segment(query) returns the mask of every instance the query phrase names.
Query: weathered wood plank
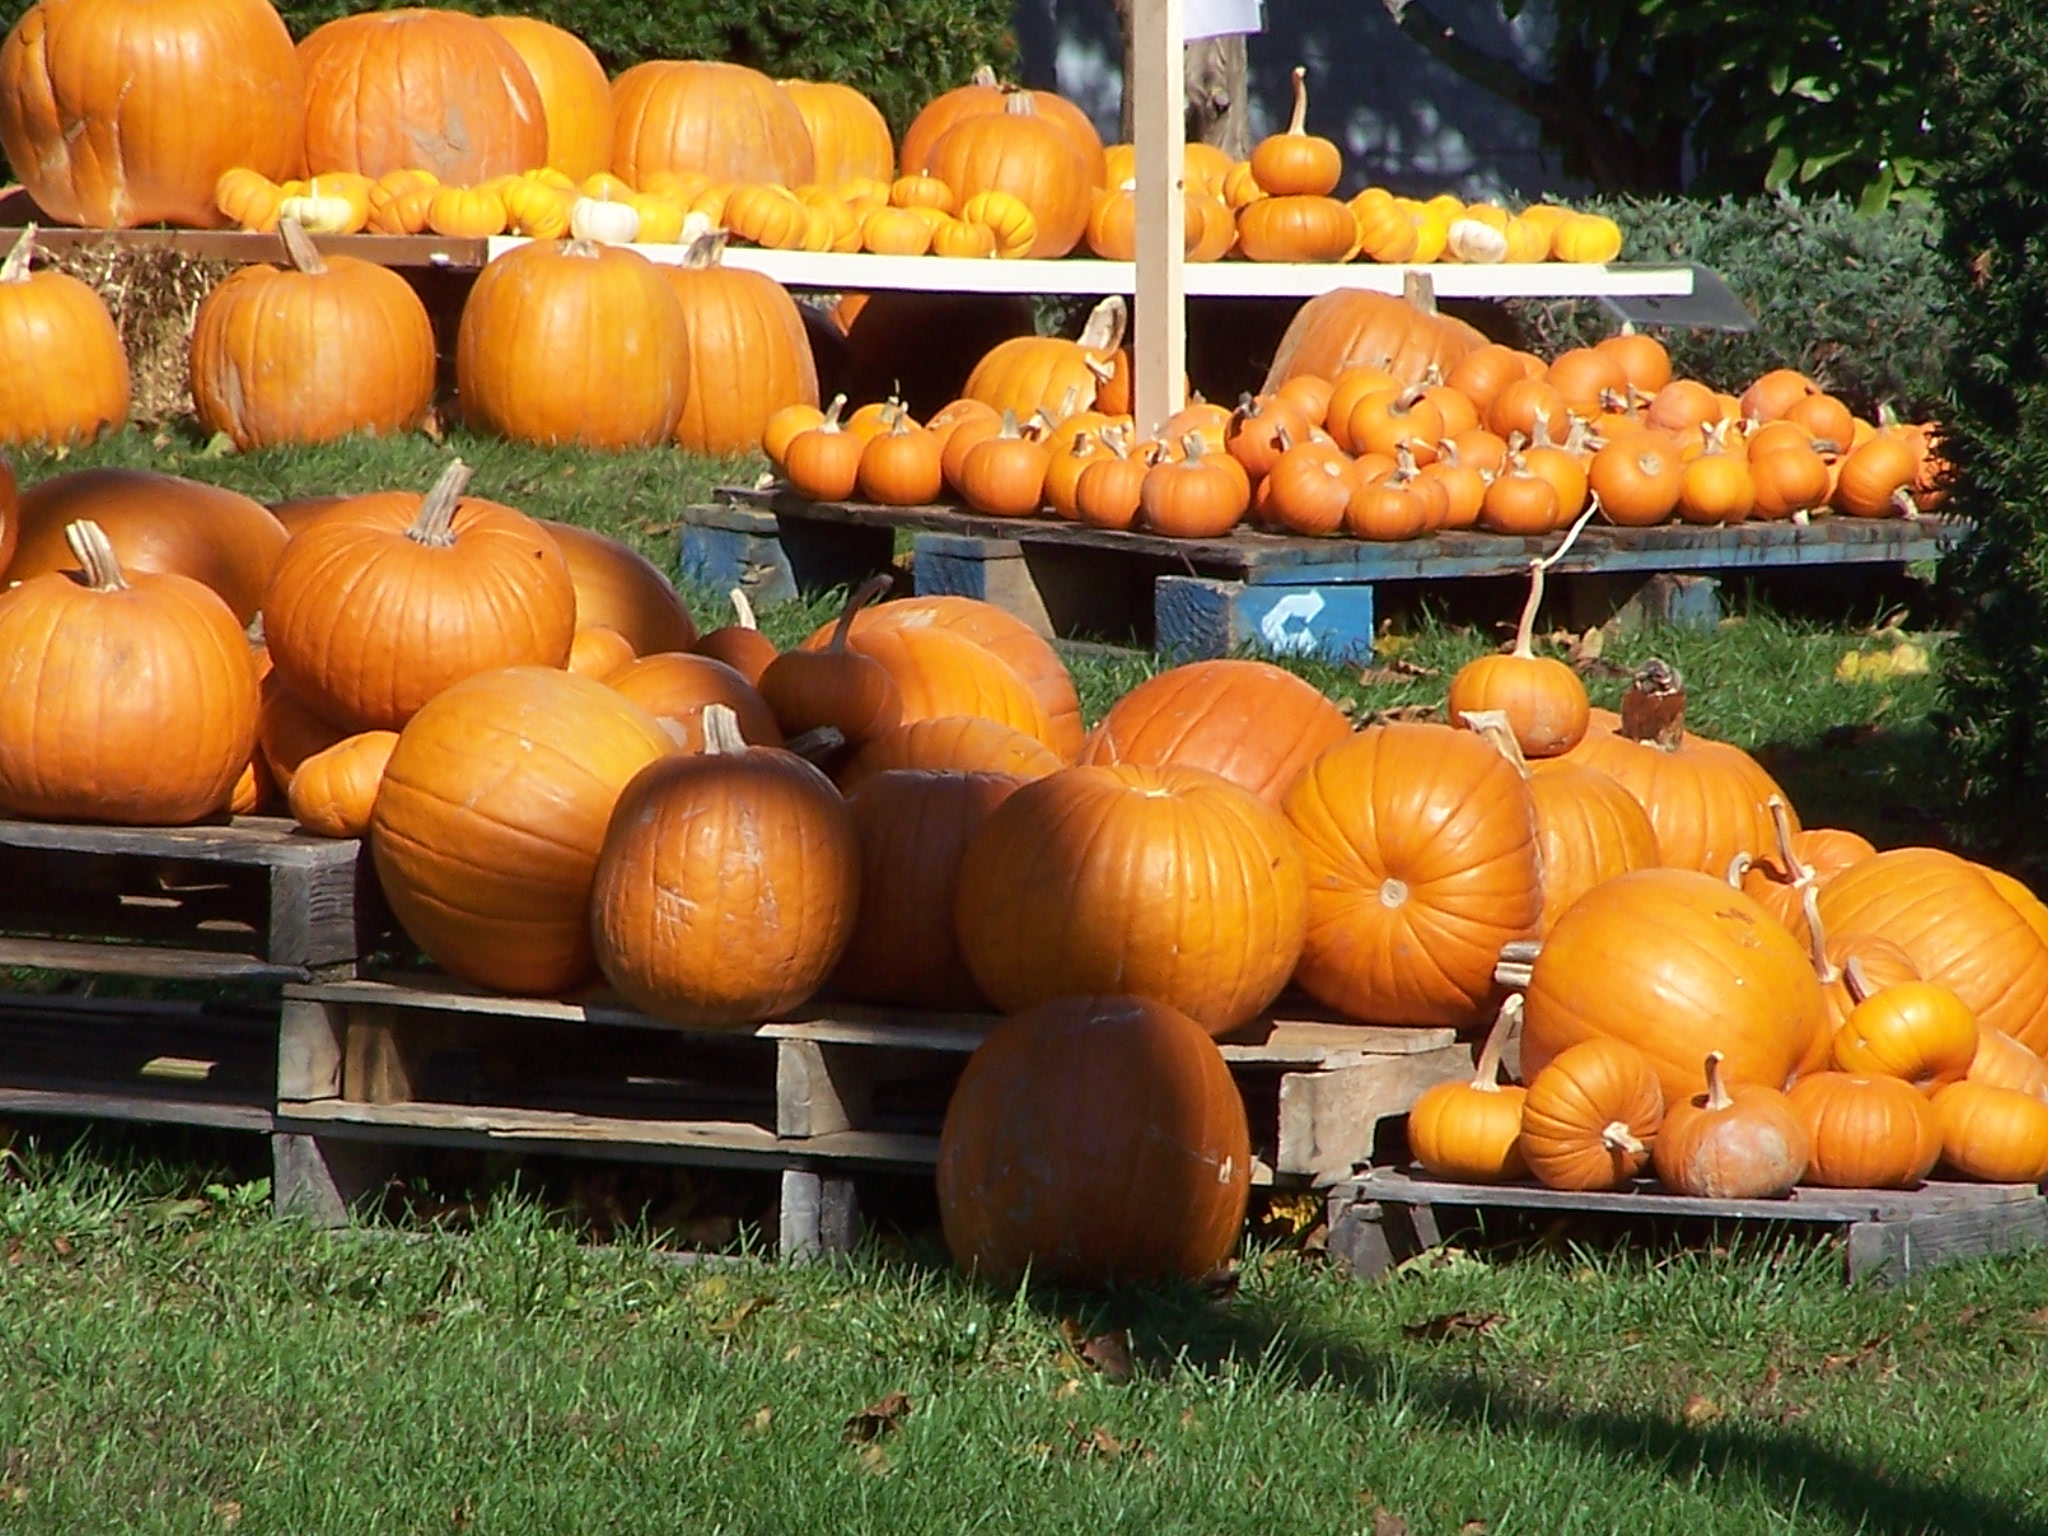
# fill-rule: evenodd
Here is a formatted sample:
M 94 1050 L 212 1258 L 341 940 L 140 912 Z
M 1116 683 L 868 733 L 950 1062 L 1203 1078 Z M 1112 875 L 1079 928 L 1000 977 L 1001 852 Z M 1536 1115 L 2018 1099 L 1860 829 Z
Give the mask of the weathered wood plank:
M 1384 1118 L 1406 1114 L 1421 1093 L 1438 1083 L 1470 1077 L 1474 1058 L 1467 1047 L 1450 1044 L 1428 1053 L 1376 1058 L 1353 1065 L 1283 1075 L 1280 1085 L 1276 1173 L 1302 1176 L 1323 1185 L 1348 1177 L 1371 1156 L 1377 1127 Z
M 1198 576 L 1161 575 L 1155 582 L 1154 630 L 1156 650 L 1171 659 L 1200 659 L 1228 655 L 1250 646 L 1281 654 L 1314 655 L 1336 660 L 1368 658 L 1372 652 L 1375 617 L 1373 586 L 1362 582 L 1253 585 L 1249 582 Z
M 92 248 L 109 242 L 129 250 L 168 250 L 200 260 L 281 264 L 287 260 L 281 241 L 276 235 L 238 230 L 146 229 L 107 230 L 38 224 L 37 248 L 52 252 Z M 322 255 L 346 255 L 387 267 L 481 268 L 487 260 L 488 242 L 483 239 L 361 234 L 313 236 Z M 0 249 L 10 248 L 19 233 L 18 228 L 0 228 Z
M 173 1124 L 269 1133 L 274 1119 L 268 1106 L 162 1094 L 106 1092 L 104 1085 L 81 1084 L 77 1089 L 0 1087 L 0 1112 L 18 1114 L 155 1124 Z
M 1594 1213 L 1838 1223 L 1899 1218 L 1963 1208 L 2007 1205 L 2040 1197 L 2038 1186 L 1931 1181 L 1917 1190 L 1833 1190 L 1801 1187 L 1782 1200 L 1716 1200 L 1677 1195 L 1645 1179 L 1624 1192 L 1585 1192 L 1553 1190 L 1530 1183 L 1471 1185 L 1413 1176 L 1398 1169 L 1367 1169 L 1351 1182 L 1358 1198 L 1399 1204 L 1513 1208 Z
M 1965 1259 L 2010 1253 L 2048 1244 L 2048 1200 L 2036 1199 L 1965 1207 L 1894 1220 L 1858 1222 L 1848 1229 L 1844 1262 L 1848 1280 L 1884 1284 L 1904 1283 L 1942 1265 Z
M 814 1258 L 825 1253 L 848 1252 L 857 1246 L 861 1232 L 857 1192 L 852 1179 L 822 1175 L 809 1169 L 784 1169 L 778 1201 L 778 1256 L 787 1261 Z

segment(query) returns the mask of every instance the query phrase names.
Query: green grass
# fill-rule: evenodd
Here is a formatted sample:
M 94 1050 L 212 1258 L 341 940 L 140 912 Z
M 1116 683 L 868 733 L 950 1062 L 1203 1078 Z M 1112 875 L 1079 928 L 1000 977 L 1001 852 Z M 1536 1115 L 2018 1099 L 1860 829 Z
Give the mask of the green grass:
M 927 1235 L 834 1266 L 682 1266 L 632 1242 L 592 1248 L 527 1202 L 500 1201 L 468 1235 L 321 1233 L 264 1217 L 261 1184 L 189 1189 L 177 1170 L 34 1155 L 0 1194 L 0 1328 L 11 1367 L 0 1381 L 0 1529 L 165 1532 L 742 1532 L 1276 1532 L 1552 1533 L 1961 1532 L 1990 1536 L 2048 1531 L 2048 1428 L 2038 1388 L 2048 1364 L 2048 1258 L 1964 1264 L 1909 1290 L 1844 1289 L 1833 1252 L 1810 1243 L 1672 1252 L 1566 1246 L 1446 1255 L 1382 1285 L 1356 1283 L 1291 1248 L 1254 1251 L 1233 1298 L 1186 1291 L 1083 1298 L 986 1292 L 934 1264 Z M 1079 1340 L 1128 1328 L 1136 1373 L 1122 1382 L 1083 1362 Z M 911 1410 L 869 1444 L 848 1443 L 847 1419 L 897 1391 Z

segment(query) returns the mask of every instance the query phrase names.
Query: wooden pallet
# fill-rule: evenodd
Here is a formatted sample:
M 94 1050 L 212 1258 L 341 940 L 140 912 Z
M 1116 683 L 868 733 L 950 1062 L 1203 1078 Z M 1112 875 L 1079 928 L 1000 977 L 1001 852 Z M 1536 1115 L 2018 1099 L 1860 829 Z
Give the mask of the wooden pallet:
M 1786 1224 L 1842 1233 L 1845 1278 L 1897 1284 L 1958 1259 L 2011 1252 L 2048 1243 L 2048 1203 L 2040 1186 L 1931 1182 L 1913 1191 L 1798 1189 L 1784 1200 L 1714 1200 L 1677 1195 L 1646 1179 L 1624 1192 L 1565 1192 L 1526 1183 L 1491 1186 L 1438 1181 L 1417 1170 L 1373 1168 L 1332 1188 L 1328 1196 L 1330 1250 L 1361 1276 L 1376 1277 L 1411 1255 L 1437 1246 L 1443 1238 L 1438 1210 L 1530 1212 L 1631 1218 L 1649 1221 L 1687 1220 L 1737 1225 Z
M 685 576 L 721 590 L 740 585 L 769 602 L 855 583 L 891 565 L 899 532 L 910 534 L 916 590 L 988 599 L 1050 636 L 1135 640 L 1181 657 L 1222 655 L 1243 646 L 1342 657 L 1370 654 L 1377 584 L 1451 578 L 1521 576 L 1556 540 L 1466 531 L 1391 544 L 1288 536 L 1241 528 L 1221 539 L 1184 539 L 1098 529 L 1048 518 L 1004 519 L 942 506 L 904 508 L 808 501 L 783 489 L 726 488 L 716 504 L 684 509 L 680 563 Z M 1828 516 L 1808 524 L 1753 522 L 1730 526 L 1589 527 L 1556 570 L 1560 582 L 1589 577 L 1638 584 L 1662 577 L 1667 619 L 1710 626 L 1720 616 L 1711 575 L 1792 567 L 1903 564 L 1937 557 L 1961 537 L 1968 525 L 1952 517 L 1871 520 Z
M 995 1021 L 985 1016 L 901 1013 L 849 1005 L 819 1005 L 745 1031 L 691 1032 L 625 1008 L 604 994 L 564 1001 L 502 997 L 435 977 L 413 983 L 354 981 L 287 986 L 278 1054 L 277 1191 L 280 1208 L 334 1224 L 386 1178 L 393 1147 L 411 1145 L 508 1148 L 777 1170 L 783 1174 L 782 1247 L 793 1253 L 850 1242 L 855 1171 L 932 1169 L 945 1105 L 962 1065 Z M 1244 1093 L 1253 1130 L 1256 1181 L 1320 1186 L 1346 1176 L 1369 1156 L 1379 1121 L 1405 1112 L 1424 1087 L 1469 1073 L 1472 1054 L 1447 1030 L 1395 1030 L 1283 1017 L 1263 1020 L 1221 1044 Z
M 217 981 L 285 981 L 349 975 L 390 926 L 366 853 L 358 842 L 307 836 L 288 818 L 240 817 L 222 823 L 178 828 L 143 828 L 0 820 L 0 965 Z

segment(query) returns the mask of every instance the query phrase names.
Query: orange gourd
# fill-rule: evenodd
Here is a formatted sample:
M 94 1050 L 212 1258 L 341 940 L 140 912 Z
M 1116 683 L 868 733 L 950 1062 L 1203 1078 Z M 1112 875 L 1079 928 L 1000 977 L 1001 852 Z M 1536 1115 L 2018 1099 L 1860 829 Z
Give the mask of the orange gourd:
M 1549 568 L 1572 544 L 1568 537 L 1553 555 L 1531 561 L 1530 589 L 1520 616 L 1512 649 L 1507 653 L 1479 657 L 1461 667 L 1450 682 L 1446 708 L 1453 723 L 1462 723 L 1469 712 L 1502 712 L 1524 757 L 1552 758 L 1570 751 L 1585 735 L 1590 716 L 1590 701 L 1576 672 L 1565 662 L 1533 653 L 1533 634 Z
M 1780 1090 L 1753 1084 L 1729 1086 L 1723 1077 L 1719 1053 L 1709 1053 L 1705 1060 L 1706 1094 L 1671 1103 L 1657 1132 L 1651 1159 L 1660 1181 L 1681 1194 L 1714 1199 L 1763 1199 L 1786 1195 L 1804 1176 L 1811 1153 L 1811 1138 L 1802 1117 Z
M 742 738 L 751 745 L 782 746 L 785 740 L 774 713 L 755 687 L 734 669 L 711 657 L 689 653 L 665 652 L 639 657 L 603 680 L 610 689 L 674 728 L 670 734 L 685 751 L 704 750 L 703 715 L 713 705 L 731 710 Z
M 1930 1096 L 1967 1075 L 1979 1047 L 1976 1017 L 1951 991 L 1928 982 L 1906 981 L 1871 989 L 1862 981 L 1860 964 L 1852 959 L 1846 969 L 1852 993 L 1864 994 L 1833 1037 L 1832 1049 L 1835 1068 L 1852 1074 L 1898 1077 Z
M 797 433 L 785 447 L 782 472 L 793 490 L 815 501 L 843 501 L 850 497 L 857 486 L 859 467 L 866 440 L 843 426 L 839 418 L 846 397 L 835 395 L 818 424 Z
M 1416 1161 L 1436 1177 L 1466 1182 L 1495 1183 L 1523 1177 L 1528 1171 L 1519 1146 L 1526 1089 L 1499 1081 L 1499 1062 L 1509 1034 L 1520 1021 L 1522 1003 L 1519 993 L 1506 998 L 1482 1046 L 1471 1081 L 1438 1083 L 1424 1090 L 1408 1113 L 1407 1140 Z
M 680 262 L 663 266 L 685 324 L 683 406 L 675 426 L 675 442 L 689 452 L 717 456 L 750 452 L 762 445 L 770 420 L 789 406 L 816 406 L 819 398 L 816 366 L 799 308 L 786 289 L 769 276 L 724 265 L 725 235 L 714 230 L 690 243 Z
M 0 443 L 11 445 L 60 445 L 83 441 L 126 424 L 131 398 L 131 376 L 125 349 L 104 301 L 93 288 L 64 272 L 31 270 L 37 232 L 32 224 L 23 230 L 0 267 Z
M 353 735 L 300 761 L 291 778 L 287 799 L 292 814 L 302 827 L 318 835 L 337 838 L 362 837 L 368 833 L 374 802 L 386 766 L 399 738 L 396 732 L 373 730 Z
M 650 59 L 626 70 L 613 81 L 614 123 L 611 169 L 631 185 L 644 185 L 655 172 L 702 172 L 718 184 L 799 186 L 813 181 L 815 162 L 810 130 L 797 103 L 767 76 L 739 64 L 720 61 Z
M 1151 465 L 1140 485 L 1139 517 L 1144 526 L 1156 533 L 1179 538 L 1218 538 L 1228 533 L 1242 518 L 1250 505 L 1250 483 L 1241 465 L 1227 453 L 1210 450 L 1201 434 L 1190 431 L 1181 438 L 1182 454 Z
M 963 204 L 982 192 L 1001 191 L 1018 198 L 1032 214 L 1037 233 L 1026 254 L 1035 257 L 1062 257 L 1079 245 L 1087 226 L 1092 190 L 1099 180 L 1096 165 L 1076 142 L 1072 129 L 1043 114 L 1031 92 L 1010 94 L 1001 112 L 971 115 L 947 128 L 930 147 L 924 168 L 955 191 Z
M 900 725 L 868 742 L 837 775 L 836 783 L 851 798 L 863 783 L 880 774 L 900 769 L 964 775 L 995 775 L 1027 782 L 1046 777 L 1067 765 L 1060 756 L 1042 742 L 1012 727 L 977 716 L 930 718 Z
M 966 451 L 955 488 L 974 509 L 994 516 L 1023 517 L 1036 513 L 1043 501 L 1044 483 L 1051 456 L 1044 444 L 1020 428 L 1015 413 L 1007 408 L 996 431 Z
M 636 657 L 631 642 L 619 631 L 601 625 L 579 628 L 575 631 L 567 664 L 568 670 L 603 681 L 613 673 L 632 662 Z
M 484 21 L 514 47 L 532 76 L 541 99 L 547 130 L 546 165 L 578 182 L 610 167 L 613 136 L 613 103 L 610 83 L 600 62 L 584 42 L 569 31 L 536 18 L 515 15 L 485 16 Z
M 544 518 L 540 524 L 556 542 L 568 564 L 576 595 L 576 621 L 579 628 L 602 625 L 624 634 L 637 656 L 691 649 L 698 635 L 688 610 L 667 577 L 645 557 L 619 541 L 591 529 Z
M 1677 507 L 1686 468 L 1669 440 L 1657 433 L 1640 432 L 1606 444 L 1595 453 L 1588 466 L 1588 481 L 1608 521 L 1620 526 L 1651 526 L 1667 520 Z
M 695 652 L 732 666 L 750 685 L 758 687 L 760 676 L 779 653 L 775 645 L 758 628 L 751 602 L 743 588 L 734 587 L 729 594 L 735 613 L 735 623 L 704 633 L 691 647 Z
M 2037 1184 L 2048 1177 L 2048 1104 L 2019 1091 L 1966 1081 L 1947 1085 L 1934 1095 L 1931 1103 L 1941 1128 L 1943 1161 L 1965 1177 L 1995 1183 Z

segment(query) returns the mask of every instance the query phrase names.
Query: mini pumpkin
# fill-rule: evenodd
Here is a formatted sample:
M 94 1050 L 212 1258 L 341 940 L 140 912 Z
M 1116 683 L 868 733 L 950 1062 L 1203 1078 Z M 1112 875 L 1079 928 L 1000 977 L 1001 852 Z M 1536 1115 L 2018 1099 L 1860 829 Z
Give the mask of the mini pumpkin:
M 1709 1053 L 1705 1060 L 1707 1093 L 1671 1104 L 1656 1135 L 1651 1158 L 1659 1179 L 1679 1193 L 1713 1199 L 1765 1199 L 1787 1194 L 1805 1174 L 1811 1151 L 1810 1135 L 1801 1116 L 1781 1091 L 1753 1084 L 1730 1087 L 1723 1078 L 1719 1053 Z
M 1496 1183 L 1523 1177 L 1528 1171 L 1520 1145 L 1526 1088 L 1499 1082 L 1500 1058 L 1511 1033 L 1520 1023 L 1522 1004 L 1521 994 L 1512 994 L 1504 1001 L 1483 1044 L 1470 1082 L 1438 1083 L 1424 1090 L 1408 1113 L 1408 1144 L 1418 1163 L 1437 1177 L 1467 1182 Z
M 1520 1149 L 1531 1173 L 1548 1187 L 1573 1190 L 1612 1190 L 1626 1187 L 1648 1164 L 1666 1107 L 1659 1076 L 1639 1051 L 1615 1039 L 1586 1040 L 1559 1054 L 1531 1076 L 1524 1104 Z

